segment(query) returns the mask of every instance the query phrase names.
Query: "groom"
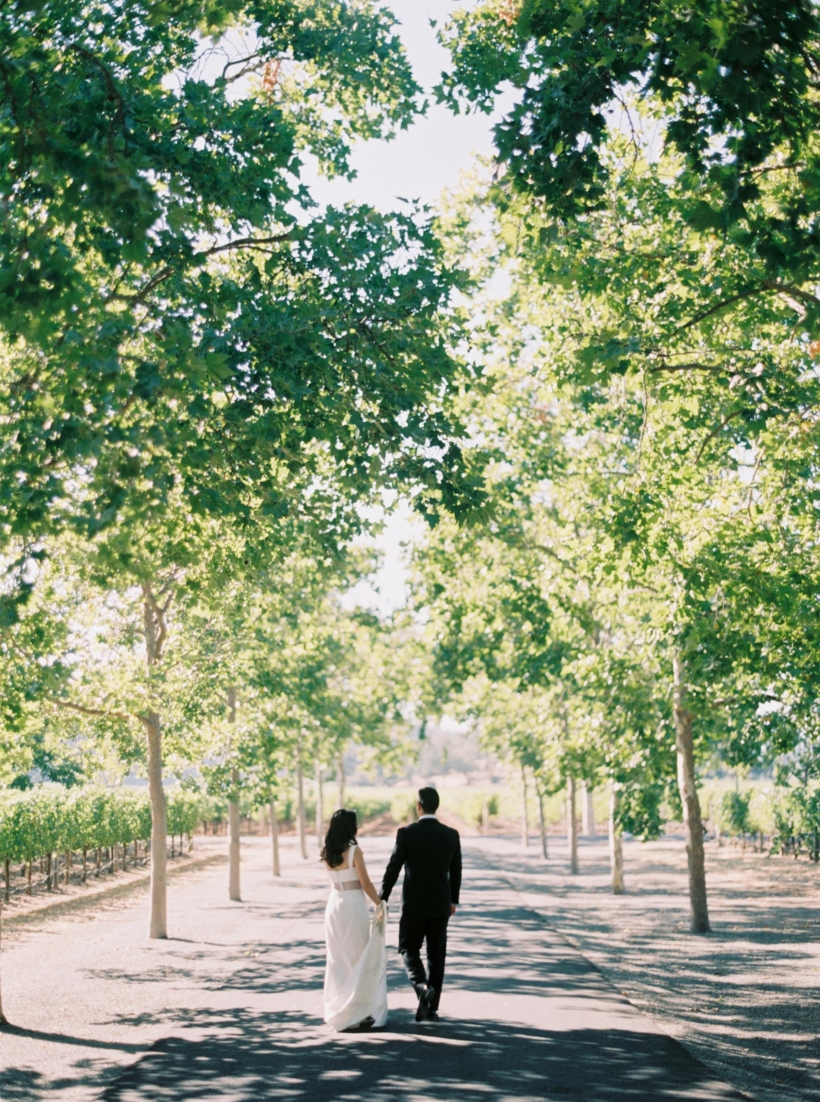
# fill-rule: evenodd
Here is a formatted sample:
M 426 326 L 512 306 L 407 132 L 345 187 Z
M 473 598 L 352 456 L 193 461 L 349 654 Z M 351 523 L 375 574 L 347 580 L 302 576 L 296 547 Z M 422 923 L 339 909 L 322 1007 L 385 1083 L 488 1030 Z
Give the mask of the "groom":
M 438 1020 L 438 1009 L 445 968 L 447 925 L 458 906 L 462 872 L 460 838 L 457 831 L 440 823 L 436 817 L 440 797 L 434 787 L 423 787 L 418 792 L 418 822 L 398 830 L 394 849 L 385 872 L 380 895 L 387 902 L 403 865 L 405 869 L 398 948 L 419 1000 L 415 1021 Z M 424 968 L 420 955 L 422 944 L 426 939 L 428 974 Z

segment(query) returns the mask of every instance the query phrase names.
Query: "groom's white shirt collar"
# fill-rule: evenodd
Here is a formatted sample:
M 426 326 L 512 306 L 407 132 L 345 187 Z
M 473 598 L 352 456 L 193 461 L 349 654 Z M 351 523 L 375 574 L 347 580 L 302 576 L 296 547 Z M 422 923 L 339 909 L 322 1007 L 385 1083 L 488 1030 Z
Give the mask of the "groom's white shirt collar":
M 435 813 L 425 813 L 419 817 L 419 822 L 423 819 L 435 819 L 436 817 Z

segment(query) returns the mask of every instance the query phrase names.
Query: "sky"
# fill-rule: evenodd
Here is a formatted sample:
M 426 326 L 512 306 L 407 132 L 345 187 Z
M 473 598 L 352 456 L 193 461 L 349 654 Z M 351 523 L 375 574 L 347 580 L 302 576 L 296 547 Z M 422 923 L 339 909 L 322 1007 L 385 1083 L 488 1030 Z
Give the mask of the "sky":
M 349 201 L 369 204 L 383 210 L 402 209 L 401 199 L 417 200 L 434 206 L 443 191 L 456 186 L 463 171 L 468 170 L 475 155 L 490 157 L 493 153 L 492 128 L 501 112 L 453 115 L 448 109 L 436 105 L 430 92 L 448 63 L 449 55 L 438 43 L 429 20 L 445 21 L 449 13 L 466 4 L 449 0 L 393 0 L 388 4 L 399 20 L 398 32 L 403 41 L 416 78 L 428 94 L 428 114 L 390 142 L 376 141 L 358 144 L 351 159 L 358 176 L 352 181 L 313 178 L 310 182 L 311 193 L 320 203 L 337 205 Z M 407 574 L 401 545 L 423 530 L 423 524 L 412 516 L 410 508 L 402 506 L 388 518 L 384 531 L 376 543 L 385 558 L 376 578 L 377 595 L 367 586 L 356 587 L 350 599 L 376 606 L 384 615 L 405 604 Z
M 352 162 L 359 175 L 354 182 L 316 180 L 310 189 L 320 202 L 336 203 L 354 201 L 371 204 L 382 209 L 399 209 L 398 197 L 434 204 L 444 189 L 455 186 L 462 171 L 469 167 L 474 153 L 490 156 L 493 152 L 491 130 L 495 117 L 483 113 L 454 115 L 446 108 L 435 104 L 431 91 L 449 62 L 449 54 L 438 42 L 430 21 L 445 22 L 449 13 L 467 5 L 451 0 L 390 0 L 389 6 L 399 21 L 398 32 L 404 44 L 417 81 L 428 94 L 427 116 L 389 142 L 378 141 L 361 143 L 356 149 Z

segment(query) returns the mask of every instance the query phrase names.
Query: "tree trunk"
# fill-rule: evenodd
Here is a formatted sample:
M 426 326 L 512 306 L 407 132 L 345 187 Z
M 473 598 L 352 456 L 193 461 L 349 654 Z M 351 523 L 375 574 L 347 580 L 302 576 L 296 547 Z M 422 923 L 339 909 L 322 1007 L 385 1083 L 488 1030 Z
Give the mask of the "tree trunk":
M 547 836 L 543 795 L 538 791 L 537 796 L 539 814 L 539 818 L 542 853 L 545 860 L 548 859 L 548 851 Z
M 147 730 L 148 754 L 147 770 L 148 774 L 152 829 L 150 843 L 151 864 L 149 938 L 156 939 L 167 939 L 167 811 L 162 772 L 162 739 L 160 717 L 156 712 L 150 711 L 143 720 Z
M 582 832 L 584 836 L 595 836 L 595 831 L 594 809 L 593 802 L 593 791 L 585 781 L 582 785 L 581 799 L 582 801 Z
M 620 829 L 617 824 L 617 791 L 613 782 L 610 788 L 609 815 L 609 837 L 612 892 L 616 895 L 623 894 L 625 890 L 624 882 L 622 842 Z
M 570 865 L 570 871 L 573 875 L 578 873 L 579 869 L 578 862 L 578 841 L 576 795 L 576 782 L 574 776 L 567 776 L 567 837 Z
M 82 854 L 82 883 L 85 884 L 87 883 L 87 863 L 88 847 L 84 847 Z
M 2 999 L 2 983 L 0 979 L 0 1025 L 8 1024 L 3 1010 Z M 2 953 L 2 918 L 3 906 L 0 906 L 0 957 Z
M 522 843 L 525 847 L 529 846 L 528 800 L 527 780 L 525 767 L 521 765 L 522 791 Z
M 71 853 L 67 852 L 65 856 L 64 886 L 69 886 L 70 882 L 71 860 Z
M 695 773 L 692 715 L 686 706 L 686 688 L 682 661 L 676 654 L 673 658 L 674 709 L 676 738 L 678 786 L 683 807 L 684 826 L 686 830 L 690 904 L 690 928 L 693 933 L 707 933 L 710 929 L 707 902 L 702 822 Z
M 301 761 L 301 745 L 297 762 L 297 810 L 298 826 L 300 849 L 303 859 L 307 859 L 306 820 L 304 798 L 304 783 L 302 766 Z
M 234 800 L 230 800 L 228 809 L 229 821 L 229 900 L 241 902 L 240 877 L 240 835 L 239 804 Z M 231 769 L 231 776 L 232 787 L 238 786 L 238 773 L 237 769 Z
M 6 858 L 4 863 L 5 883 L 5 888 L 4 899 L 7 904 L 10 900 L 10 859 Z
M 162 732 L 160 714 L 151 708 L 141 719 L 146 732 L 147 744 L 147 770 L 151 816 L 150 860 L 151 869 L 150 894 L 149 939 L 167 939 L 167 806 L 163 783 Z M 147 671 L 150 676 L 154 666 L 160 662 L 167 633 L 165 616 L 170 600 L 169 596 L 164 606 L 159 606 L 148 583 L 143 583 L 142 588 Z
M 338 808 L 344 808 L 345 792 L 345 781 L 344 758 L 343 751 L 340 750 L 338 757 Z
M 48 892 L 52 890 L 52 854 L 48 852 L 46 860 L 46 884 Z
M 229 830 L 229 900 L 241 902 L 240 877 L 240 834 L 238 794 L 239 776 L 238 771 L 235 767 L 231 769 L 231 797 L 228 808 Z M 232 729 L 236 721 L 236 692 L 235 687 L 228 688 L 227 699 L 229 712 L 228 721 Z
M 30 897 L 32 894 L 32 863 L 30 860 L 27 867 L 27 893 Z
M 320 846 L 323 844 L 324 827 L 323 814 L 323 796 L 322 767 L 317 759 L 315 766 L 316 805 L 315 822 L 316 835 Z
M 281 876 L 279 845 L 279 837 L 277 811 L 275 797 L 271 794 L 270 801 L 270 826 L 272 849 L 273 875 L 277 877 Z

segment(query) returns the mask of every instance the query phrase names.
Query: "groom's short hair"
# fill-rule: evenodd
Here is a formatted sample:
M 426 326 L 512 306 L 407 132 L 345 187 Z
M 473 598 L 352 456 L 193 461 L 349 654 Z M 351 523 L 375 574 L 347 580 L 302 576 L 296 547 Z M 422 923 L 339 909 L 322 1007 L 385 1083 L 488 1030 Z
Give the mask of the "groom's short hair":
M 438 809 L 440 802 L 439 794 L 434 787 L 422 787 L 418 793 L 418 801 L 421 806 L 422 810 L 425 814 L 434 814 Z

